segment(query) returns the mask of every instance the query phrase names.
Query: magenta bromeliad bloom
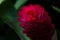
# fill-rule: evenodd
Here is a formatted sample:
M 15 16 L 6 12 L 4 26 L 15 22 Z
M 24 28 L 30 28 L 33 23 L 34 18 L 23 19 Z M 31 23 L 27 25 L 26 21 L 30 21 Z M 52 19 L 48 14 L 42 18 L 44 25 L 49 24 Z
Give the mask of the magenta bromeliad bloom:
M 54 25 L 51 20 L 51 18 L 48 14 L 48 12 L 46 12 L 44 8 L 40 5 L 36 4 L 32 5 L 34 4 L 32 4 L 22 7 L 21 11 L 20 9 L 18 16 L 19 14 L 19 18 L 18 19 L 20 23 L 20 26 L 24 28 L 24 31 L 23 31 L 27 36 L 31 38 L 31 40 L 51 40 L 52 37 L 54 32 Z

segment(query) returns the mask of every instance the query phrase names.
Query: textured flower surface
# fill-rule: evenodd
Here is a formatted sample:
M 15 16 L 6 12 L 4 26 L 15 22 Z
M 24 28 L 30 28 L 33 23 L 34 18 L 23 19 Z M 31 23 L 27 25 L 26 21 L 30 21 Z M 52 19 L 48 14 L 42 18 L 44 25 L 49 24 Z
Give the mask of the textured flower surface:
M 23 31 L 27 36 L 31 38 L 31 40 L 51 40 L 52 37 L 54 32 L 54 24 L 53 24 L 49 15 L 48 12 L 46 12 L 42 6 L 37 4 L 33 4 L 35 5 L 32 4 L 22 7 L 21 11 L 20 9 L 18 16 L 19 14 L 19 18 L 18 19 L 20 23 L 20 26 L 24 28 L 24 31 Z

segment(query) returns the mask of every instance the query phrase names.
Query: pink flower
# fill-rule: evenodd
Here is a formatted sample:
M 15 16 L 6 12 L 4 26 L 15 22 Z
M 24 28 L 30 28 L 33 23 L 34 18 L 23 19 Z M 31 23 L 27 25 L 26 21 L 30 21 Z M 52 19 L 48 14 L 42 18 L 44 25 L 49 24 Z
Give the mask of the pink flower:
M 19 14 L 19 18 L 18 19 L 20 23 L 20 26 L 24 28 L 24 31 L 23 31 L 27 36 L 31 38 L 31 40 L 51 40 L 52 37 L 54 32 L 54 24 L 53 24 L 49 15 L 48 12 L 46 12 L 44 8 L 40 5 L 36 4 L 32 5 L 34 4 L 32 4 L 22 7 L 21 11 L 20 9 L 18 16 Z

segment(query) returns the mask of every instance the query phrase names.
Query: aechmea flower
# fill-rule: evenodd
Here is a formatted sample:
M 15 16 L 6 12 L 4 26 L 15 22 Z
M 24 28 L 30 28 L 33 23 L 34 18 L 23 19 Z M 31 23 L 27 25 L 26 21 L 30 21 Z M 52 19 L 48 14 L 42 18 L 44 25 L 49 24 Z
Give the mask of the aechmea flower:
M 51 18 L 48 13 L 49 12 L 45 11 L 45 9 L 40 5 L 36 4 L 32 5 L 34 4 L 32 4 L 22 7 L 21 11 L 20 9 L 18 16 L 19 15 L 18 21 L 19 19 L 20 25 L 23 29 L 24 27 L 24 31 L 23 31 L 27 36 L 31 38 L 31 40 L 51 40 L 52 37 L 54 32 L 54 25 L 51 20 Z

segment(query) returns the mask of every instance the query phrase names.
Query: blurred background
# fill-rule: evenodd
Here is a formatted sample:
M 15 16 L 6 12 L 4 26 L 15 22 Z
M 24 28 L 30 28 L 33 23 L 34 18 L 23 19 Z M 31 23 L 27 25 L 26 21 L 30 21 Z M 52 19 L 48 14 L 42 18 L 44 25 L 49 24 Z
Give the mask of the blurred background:
M 55 29 L 54 40 L 60 40 L 60 0 L 0 0 L 0 40 L 30 40 L 26 35 L 22 33 L 23 29 L 24 28 L 19 27 L 19 22 L 17 20 L 18 16 L 18 12 L 21 8 L 23 6 L 31 4 L 38 4 L 42 5 L 49 14 L 51 16 L 52 20 L 55 25 Z

